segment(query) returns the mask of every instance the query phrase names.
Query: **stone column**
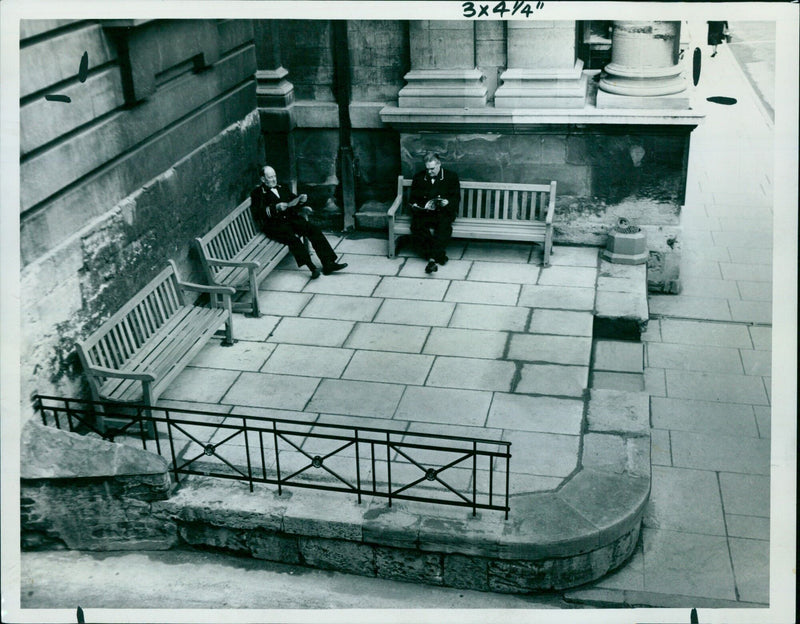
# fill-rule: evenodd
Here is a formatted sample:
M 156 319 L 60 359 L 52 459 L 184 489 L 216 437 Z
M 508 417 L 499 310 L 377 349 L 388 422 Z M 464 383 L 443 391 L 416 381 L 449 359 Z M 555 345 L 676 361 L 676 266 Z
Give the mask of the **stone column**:
M 294 102 L 294 87 L 286 78 L 289 72 L 281 64 L 281 59 L 278 27 L 278 23 L 273 20 L 255 20 L 254 25 L 256 45 L 257 68 L 256 77 L 257 85 L 256 90 L 258 109 L 273 108 L 284 109 Z
M 486 106 L 487 94 L 482 74 L 476 67 L 475 56 L 475 23 L 467 21 L 411 21 L 409 27 L 411 70 L 404 77 L 408 84 L 398 93 L 398 107 L 403 108 L 470 108 Z
M 585 104 L 588 79 L 583 70 L 583 61 L 577 58 L 576 21 L 508 21 L 507 28 L 508 69 L 499 76 L 503 84 L 495 92 L 495 108 L 583 108 Z
M 682 109 L 689 108 L 689 97 L 685 94 L 687 85 L 679 64 L 680 21 L 613 21 L 611 62 L 605 66 L 599 85 L 597 96 L 597 108 L 653 108 Z

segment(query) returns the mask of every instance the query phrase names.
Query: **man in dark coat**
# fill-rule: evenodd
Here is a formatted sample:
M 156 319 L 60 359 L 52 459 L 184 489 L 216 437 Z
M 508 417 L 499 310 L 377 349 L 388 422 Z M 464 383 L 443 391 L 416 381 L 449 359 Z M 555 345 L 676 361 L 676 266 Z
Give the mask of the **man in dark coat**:
M 316 279 L 321 273 L 315 265 L 301 237 L 306 237 L 310 242 L 322 264 L 322 273 L 326 275 L 345 268 L 348 263 L 338 263 L 336 255 L 328 241 L 319 228 L 304 218 L 304 214 L 309 214 L 313 210 L 305 204 L 307 197 L 304 193 L 298 196 L 288 189 L 277 183 L 277 177 L 273 168 L 267 166 L 263 168 L 260 184 L 251 193 L 251 212 L 255 223 L 269 238 L 287 245 L 298 266 L 307 266 L 311 271 L 311 278 Z
M 428 261 L 425 270 L 427 274 L 438 270 L 438 265 L 443 265 L 447 262 L 446 247 L 452 235 L 452 224 L 457 214 L 460 201 L 460 184 L 458 176 L 453 171 L 443 168 L 438 154 L 430 152 L 424 156 L 425 169 L 414 175 L 409 196 L 409 202 L 411 210 L 411 235 L 420 252 Z

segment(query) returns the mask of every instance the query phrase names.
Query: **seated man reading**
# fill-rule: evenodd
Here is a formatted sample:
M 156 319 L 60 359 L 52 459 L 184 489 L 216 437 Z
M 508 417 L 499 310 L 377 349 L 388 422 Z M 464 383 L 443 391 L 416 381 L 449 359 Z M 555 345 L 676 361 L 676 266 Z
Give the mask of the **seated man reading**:
M 304 205 L 308 197 L 304 194 L 298 196 L 278 183 L 276 174 L 273 168 L 265 166 L 262 171 L 261 182 L 251 193 L 251 212 L 255 223 L 269 238 L 287 245 L 298 266 L 307 266 L 310 270 L 312 279 L 319 278 L 320 270 L 315 265 L 301 237 L 306 237 L 310 242 L 322 264 L 322 273 L 328 275 L 346 267 L 348 263 L 338 263 L 336 255 L 327 239 L 318 227 L 306 220 L 303 215 L 312 212 L 311 208 Z
M 421 254 L 429 260 L 424 271 L 430 273 L 437 271 L 439 265 L 443 265 L 447 262 L 446 247 L 452 235 L 452 224 L 457 214 L 460 201 L 460 184 L 458 176 L 452 171 L 442 168 L 438 154 L 430 152 L 424 156 L 425 169 L 414 175 L 409 196 L 409 202 L 411 210 L 411 235 Z

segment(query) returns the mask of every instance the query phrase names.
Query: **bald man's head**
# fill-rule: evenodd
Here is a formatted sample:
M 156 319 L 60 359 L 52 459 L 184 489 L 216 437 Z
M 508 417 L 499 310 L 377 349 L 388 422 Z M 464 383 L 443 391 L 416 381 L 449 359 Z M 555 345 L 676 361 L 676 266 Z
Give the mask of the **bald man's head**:
M 265 166 L 262 170 L 262 175 L 261 179 L 262 183 L 269 187 L 269 188 L 273 188 L 277 186 L 277 177 L 275 172 L 273 168 L 269 166 Z

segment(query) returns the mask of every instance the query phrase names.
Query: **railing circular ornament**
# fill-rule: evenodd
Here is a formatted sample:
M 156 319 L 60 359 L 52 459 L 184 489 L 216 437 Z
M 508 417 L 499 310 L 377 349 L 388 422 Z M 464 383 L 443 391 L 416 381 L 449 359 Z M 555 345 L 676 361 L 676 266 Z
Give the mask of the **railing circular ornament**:
M 321 467 L 323 463 L 323 459 L 318 455 L 313 458 L 312 462 L 312 466 L 316 468 L 317 468 Z
M 207 444 L 204 448 L 204 454 L 208 456 L 214 455 L 215 451 L 215 445 L 211 444 Z
M 436 475 L 437 473 L 435 469 L 429 468 L 426 472 L 426 479 L 429 481 L 433 481 L 436 479 Z

